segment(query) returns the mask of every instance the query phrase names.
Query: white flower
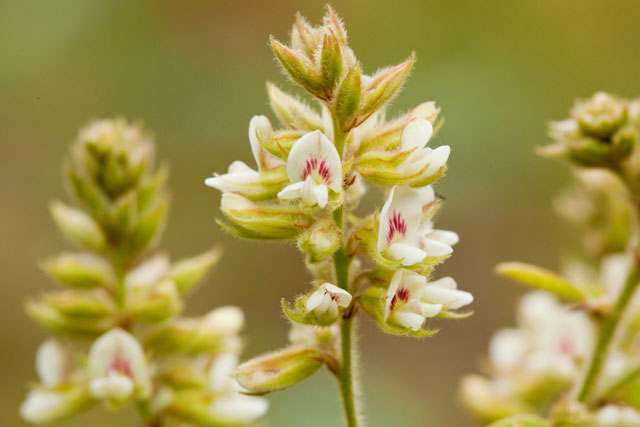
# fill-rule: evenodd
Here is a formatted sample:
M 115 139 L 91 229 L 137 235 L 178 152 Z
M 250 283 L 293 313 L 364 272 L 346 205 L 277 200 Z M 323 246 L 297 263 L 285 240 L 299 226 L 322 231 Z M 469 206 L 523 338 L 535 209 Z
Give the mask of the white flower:
M 305 306 L 307 314 L 312 311 L 319 317 L 325 317 L 330 319 L 334 319 L 338 317 L 339 307 L 347 308 L 351 302 L 352 298 L 350 293 L 330 283 L 323 283 L 308 299 Z
M 610 404 L 598 410 L 595 415 L 595 419 L 596 427 L 634 427 L 640 425 L 640 413 L 631 407 L 627 406 L 621 406 Z
M 107 399 L 115 401 L 123 401 L 134 395 L 141 397 L 147 397 L 151 387 L 149 374 L 144 352 L 138 341 L 130 334 L 117 328 L 109 331 L 95 341 L 90 349 L 88 367 L 91 379 L 90 384 L 90 390 L 93 396 L 99 399 Z
M 48 387 L 54 387 L 63 383 L 68 375 L 68 356 L 63 346 L 56 339 L 48 339 L 39 346 L 36 355 L 36 370 L 42 384 Z
M 132 291 L 138 289 L 150 288 L 152 286 L 160 282 L 168 273 L 170 265 L 168 256 L 164 254 L 157 254 L 139 265 L 127 274 L 125 279 L 125 283 L 127 290 Z
M 236 354 L 230 353 L 224 353 L 217 356 L 214 360 L 209 372 L 209 389 L 216 394 L 208 409 L 216 420 L 227 423 L 237 423 L 246 424 L 252 422 L 261 417 L 268 411 L 268 403 L 266 399 L 252 396 L 248 396 L 241 394 L 244 390 L 238 383 L 233 376 L 238 364 L 238 358 Z
M 508 375 L 523 372 L 542 377 L 549 376 L 570 379 L 578 372 L 580 361 L 588 357 L 593 339 L 593 328 L 587 315 L 582 312 L 570 311 L 567 307 L 562 305 L 551 294 L 540 291 L 530 293 L 524 296 L 519 305 L 519 327 L 500 330 L 492 337 L 489 348 L 489 355 L 493 365 L 500 375 Z
M 392 259 L 401 260 L 402 264 L 409 266 L 419 262 L 428 256 L 447 256 L 453 251 L 450 245 L 457 243 L 457 234 L 450 232 L 441 232 L 433 229 L 430 221 L 423 222 L 423 207 L 428 206 L 436 199 L 430 201 L 430 194 L 434 192 L 429 187 L 418 190 L 403 186 L 393 186 L 390 191 L 388 198 L 380 213 L 378 239 L 378 250 L 385 253 Z
M 450 147 L 446 145 L 438 147 L 434 150 L 426 146 L 430 139 L 433 133 L 433 126 L 428 120 L 421 118 L 415 118 L 408 123 L 403 130 L 401 137 L 400 147 L 400 151 L 414 150 L 409 155 L 398 167 L 398 172 L 410 174 L 415 174 L 427 168 L 424 174 L 426 176 L 433 175 L 446 165 L 450 152 Z
M 311 206 L 316 204 L 323 209 L 326 205 L 329 197 L 329 188 L 338 194 L 342 189 L 342 169 L 340 157 L 334 145 L 319 131 L 315 131 L 306 134 L 293 144 L 287 160 L 287 174 L 291 184 L 278 193 L 278 197 L 285 200 L 301 198 L 304 204 Z
M 271 122 L 264 116 L 255 116 L 250 120 L 249 131 L 249 138 L 253 155 L 258 167 L 257 171 L 253 169 L 241 161 L 235 161 L 230 165 L 226 174 L 214 176 L 205 180 L 205 184 L 224 192 L 240 192 L 248 186 L 258 184 L 261 178 L 261 172 L 273 169 L 284 164 L 282 160 L 274 156 L 265 150 L 260 144 L 258 135 L 264 135 L 272 130 Z
M 386 294 L 385 313 L 384 317 L 385 321 L 391 319 L 401 325 L 414 331 L 419 331 L 427 317 L 433 317 L 446 308 L 459 308 L 472 302 L 473 298 L 470 293 L 457 290 L 454 279 L 448 277 L 429 283 L 425 277 L 411 270 L 399 269 L 393 276 Z

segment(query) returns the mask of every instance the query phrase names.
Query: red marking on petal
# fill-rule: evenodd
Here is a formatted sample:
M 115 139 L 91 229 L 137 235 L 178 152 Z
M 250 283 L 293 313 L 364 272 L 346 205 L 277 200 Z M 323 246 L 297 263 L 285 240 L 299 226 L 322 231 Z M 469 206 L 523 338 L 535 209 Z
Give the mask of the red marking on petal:
M 403 287 L 401 287 L 397 292 L 396 294 L 401 301 L 406 302 L 410 299 L 409 298 L 410 294 L 408 289 Z
M 328 184 L 330 184 L 332 178 L 328 163 L 323 159 L 319 158 L 312 156 L 306 160 L 304 169 L 303 170 L 301 178 L 303 181 L 309 176 L 313 174 L 318 176 Z
M 133 373 L 129 361 L 125 357 L 120 354 L 116 354 L 116 355 L 107 369 L 107 373 L 115 373 L 133 378 Z
M 560 353 L 568 355 L 571 355 L 573 352 L 573 345 L 572 343 L 569 339 L 565 338 L 559 342 L 559 349 Z
M 405 234 L 406 236 L 407 226 L 406 222 L 400 213 L 394 210 L 392 216 L 388 221 L 389 230 L 387 236 L 387 242 L 391 243 L 396 234 L 401 234 L 404 238 Z
M 325 289 L 325 294 L 328 294 L 330 297 L 332 301 L 336 302 L 338 301 L 338 297 L 337 294 L 332 293 Z

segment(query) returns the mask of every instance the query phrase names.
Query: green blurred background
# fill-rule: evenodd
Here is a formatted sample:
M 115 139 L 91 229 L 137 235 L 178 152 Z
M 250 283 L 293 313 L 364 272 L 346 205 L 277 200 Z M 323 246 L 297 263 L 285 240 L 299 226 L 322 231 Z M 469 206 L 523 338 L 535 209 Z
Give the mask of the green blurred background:
M 120 115 L 140 120 L 156 134 L 161 158 L 171 162 L 174 202 L 163 246 L 176 256 L 190 255 L 221 242 L 226 249 L 224 261 L 189 304 L 188 313 L 202 313 L 214 305 L 237 304 L 247 311 L 248 356 L 284 344 L 288 327 L 279 312 L 279 300 L 306 289 L 308 278 L 296 249 L 289 246 L 232 240 L 217 228 L 219 193 L 202 185 L 204 178 L 238 158 L 251 161 L 246 129 L 251 115 L 268 113 L 264 80 L 273 80 L 286 86 L 267 45 L 269 33 L 285 40 L 297 10 L 317 23 L 323 12 L 323 1 L 68 1 L 0 1 L 0 208 L 2 297 L 0 301 L 0 426 L 20 426 L 17 408 L 34 376 L 34 351 L 44 335 L 23 313 L 22 302 L 29 296 L 54 287 L 36 267 L 37 261 L 67 247 L 48 218 L 47 205 L 52 198 L 67 197 L 61 182 L 60 164 L 78 128 L 92 118 Z M 513 304 L 522 291 L 494 277 L 491 267 L 500 260 L 522 259 L 556 268 L 557 259 L 571 250 L 570 234 L 550 211 L 551 195 L 567 182 L 568 174 L 561 164 L 536 158 L 532 148 L 545 142 L 545 121 L 564 117 L 573 99 L 602 89 L 627 96 L 640 96 L 640 2 L 631 0 L 499 1 L 352 0 L 333 3 L 346 22 L 352 46 L 369 73 L 382 66 L 402 61 L 414 49 L 419 59 L 411 78 L 391 110 L 398 113 L 426 100 L 437 100 L 448 120 L 437 141 L 453 146 L 448 175 L 436 187 L 448 201 L 439 218 L 439 227 L 457 231 L 462 239 L 452 258 L 437 270 L 439 275 L 452 274 L 462 288 L 475 294 L 474 316 L 466 321 L 437 322 L 443 331 L 432 339 L 416 341 L 381 334 L 367 319 L 361 319 L 362 387 L 369 426 L 472 426 L 455 397 L 460 375 L 479 369 L 490 332 L 513 321 Z M 293 389 L 272 395 L 271 426 L 336 426 L 341 425 L 337 386 L 325 371 Z M 64 426 L 134 425 L 127 416 L 96 409 Z

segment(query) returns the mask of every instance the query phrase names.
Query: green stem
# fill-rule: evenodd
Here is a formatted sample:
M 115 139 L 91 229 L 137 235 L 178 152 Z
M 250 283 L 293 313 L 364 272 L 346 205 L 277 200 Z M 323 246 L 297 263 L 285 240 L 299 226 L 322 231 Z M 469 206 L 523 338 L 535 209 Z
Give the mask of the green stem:
M 354 391 L 353 364 L 353 339 L 352 337 L 354 328 L 353 317 L 350 315 L 341 319 L 341 354 L 342 358 L 340 370 L 337 374 L 337 378 L 339 382 L 344 409 L 346 424 L 349 427 L 357 427 L 358 423 L 356 405 L 356 397 Z M 333 256 L 337 286 L 345 290 L 349 291 L 349 269 L 350 259 L 345 250 L 344 241 L 340 248 Z M 333 123 L 334 135 L 334 143 L 341 159 L 343 158 L 345 143 L 347 135 L 343 132 L 339 125 L 337 120 L 334 119 Z M 334 221 L 339 228 L 344 231 L 343 222 L 343 211 L 341 206 L 333 212 Z
M 612 311 L 603 322 L 599 335 L 584 382 L 578 394 L 577 400 L 581 402 L 586 402 L 592 390 L 596 383 L 606 358 L 609 346 L 614 336 L 621 318 L 630 300 L 640 281 L 640 270 L 636 261 L 629 273 L 624 286 Z

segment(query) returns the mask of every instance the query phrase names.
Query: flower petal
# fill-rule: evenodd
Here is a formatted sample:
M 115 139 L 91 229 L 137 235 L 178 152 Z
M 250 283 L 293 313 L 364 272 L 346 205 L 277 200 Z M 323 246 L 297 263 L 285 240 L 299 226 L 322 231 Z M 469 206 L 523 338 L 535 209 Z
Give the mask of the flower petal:
M 378 245 L 378 250 L 382 252 L 393 240 L 401 240 L 408 236 L 413 236 L 419 228 L 422 217 L 422 207 L 420 194 L 415 190 L 409 187 L 403 186 L 395 186 L 390 189 L 389 195 L 385 204 L 381 210 L 379 220 Z
M 266 169 L 271 169 L 284 163 L 282 160 L 274 156 L 268 152 L 261 146 L 258 138 L 258 134 L 264 135 L 272 130 L 272 126 L 268 118 L 261 115 L 257 115 L 251 118 L 249 126 L 249 138 L 252 151 L 255 160 L 259 171 Z
M 417 118 L 410 121 L 405 127 L 402 132 L 401 139 L 400 150 L 405 151 L 415 149 L 406 160 L 407 162 L 411 162 L 414 156 L 422 150 L 427 144 L 433 133 L 433 126 L 429 121 L 421 118 Z
M 337 298 L 337 305 L 343 307 L 347 307 L 351 302 L 352 296 L 349 292 L 330 283 L 326 283 L 321 286 Z
M 433 257 L 437 257 L 444 256 L 451 254 L 454 250 L 450 246 L 437 240 L 427 239 L 425 241 L 425 249 L 427 256 Z
M 215 398 L 210 405 L 209 410 L 212 415 L 221 422 L 240 424 L 248 424 L 263 416 L 268 411 L 268 403 L 266 399 L 258 397 L 239 394 L 228 396 L 220 396 Z
M 298 182 L 289 185 L 280 191 L 277 195 L 279 199 L 287 200 L 300 198 L 302 194 L 302 189 L 305 182 Z
M 459 238 L 458 234 L 452 231 L 442 230 L 434 230 L 428 235 L 428 239 L 438 241 L 449 246 L 453 246 L 459 242 Z
M 420 330 L 425 321 L 425 317 L 419 314 L 410 312 L 396 311 L 393 315 L 394 320 L 401 325 L 414 331 Z
M 318 205 L 320 208 L 324 208 L 326 205 L 328 201 L 328 189 L 326 185 L 321 184 L 314 186 L 313 190 L 315 194 L 314 195 Z
M 427 252 L 415 246 L 407 244 L 399 243 L 393 243 L 386 250 L 390 257 L 390 258 L 401 261 L 402 265 L 410 266 L 415 264 L 423 260 L 427 256 Z
M 67 365 L 67 356 L 64 347 L 56 339 L 48 339 L 39 346 L 36 355 L 36 370 L 41 381 L 44 385 L 52 387 L 61 384 L 65 378 Z
M 305 309 L 307 313 L 317 308 L 322 303 L 324 295 L 325 295 L 325 291 L 323 287 L 319 287 L 307 300 L 305 305 Z
M 292 182 L 297 182 L 302 181 L 308 177 L 311 171 L 320 176 L 330 189 L 340 193 L 342 186 L 342 167 L 340 157 L 334 145 L 318 130 L 306 134 L 293 144 L 287 162 L 287 175 Z

